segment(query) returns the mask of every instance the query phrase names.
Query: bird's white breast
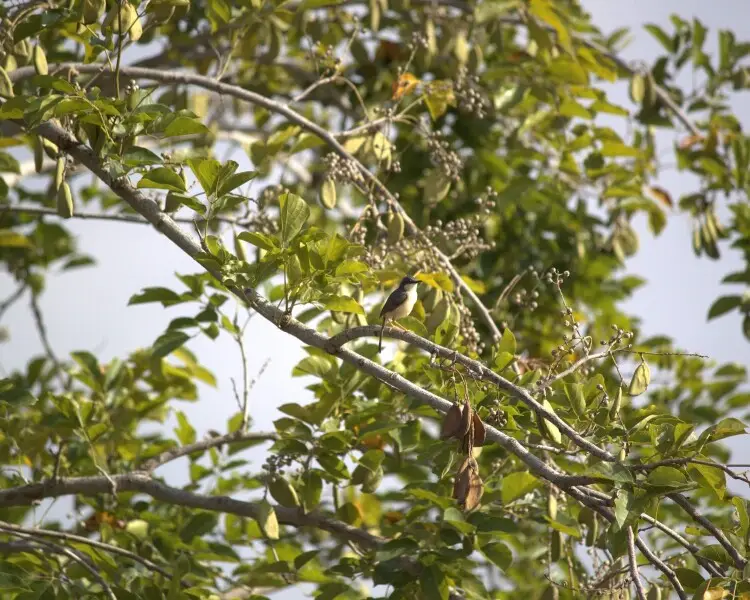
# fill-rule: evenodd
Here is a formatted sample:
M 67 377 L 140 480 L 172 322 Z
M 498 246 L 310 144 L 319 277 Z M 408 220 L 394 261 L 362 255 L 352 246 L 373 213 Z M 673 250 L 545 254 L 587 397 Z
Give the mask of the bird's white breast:
M 407 300 L 404 302 L 392 312 L 392 319 L 400 319 L 409 315 L 413 309 L 418 297 L 416 286 L 412 286 L 407 292 Z

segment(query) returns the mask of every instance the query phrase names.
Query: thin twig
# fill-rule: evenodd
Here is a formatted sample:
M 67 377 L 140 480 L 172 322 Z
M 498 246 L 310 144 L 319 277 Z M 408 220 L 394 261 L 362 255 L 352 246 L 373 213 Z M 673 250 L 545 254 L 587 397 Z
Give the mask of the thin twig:
M 30 305 L 38 333 L 45 352 L 54 365 L 56 371 L 56 375 L 60 382 L 63 388 L 67 388 L 68 384 L 63 376 L 63 365 L 59 360 L 50 343 L 46 327 L 41 310 L 38 303 L 38 299 L 37 295 L 32 293 L 30 301 Z
M 122 548 L 74 534 L 60 531 L 56 531 L 44 529 L 35 529 L 27 528 L 6 522 L 0 521 L 0 531 L 5 531 L 13 534 L 17 533 L 26 534 L 37 537 L 39 536 L 48 537 L 64 540 L 70 542 L 84 544 L 104 551 L 113 554 L 125 557 L 133 561 L 141 564 L 147 568 L 167 578 L 172 578 L 172 573 L 149 560 Z M 184 586 L 189 587 L 187 581 Z
M 159 467 L 180 457 L 208 450 L 208 449 L 221 446 L 225 444 L 230 444 L 254 441 L 272 441 L 278 438 L 277 434 L 273 432 L 249 432 L 238 430 L 238 431 L 220 436 L 210 437 L 203 440 L 162 452 L 160 455 L 145 462 L 139 469 L 145 472 L 150 473 Z
M 628 526 L 627 529 L 627 538 L 630 575 L 635 587 L 639 600 L 646 600 L 646 593 L 638 570 L 637 559 L 635 551 L 634 536 L 632 527 Z
M 14 292 L 5 300 L 0 304 L 0 319 L 1 321 L 4 314 L 15 302 L 19 300 L 28 287 L 28 283 L 24 282 L 19 285 L 15 292 Z
M 711 533 L 711 534 L 727 552 L 734 562 L 736 567 L 741 570 L 748 562 L 738 551 L 725 536 L 723 532 L 716 527 L 713 523 L 698 513 L 697 509 L 690 503 L 684 495 L 677 493 L 667 496 L 671 499 L 693 518 L 694 521 L 699 524 Z
M 55 553 L 66 556 L 73 561 L 79 564 L 90 573 L 95 580 L 99 583 L 110 600 L 118 600 L 110 587 L 95 567 L 91 565 L 89 561 L 84 559 L 75 552 L 65 547 L 43 539 L 39 539 L 36 535 L 30 535 L 4 528 L 0 526 L 0 530 L 5 530 L 8 534 L 21 539 L 29 541 L 33 541 Z
M 72 218 L 95 220 L 102 220 L 122 222 L 150 225 L 149 221 L 139 215 L 115 214 L 84 212 L 76 211 Z M 56 210 L 49 208 L 22 206 L 4 206 L 0 207 L 0 213 L 13 213 L 53 217 L 60 218 Z M 222 223 L 239 225 L 243 225 L 247 224 L 247 220 L 243 217 L 242 219 L 230 217 L 215 216 L 210 219 Z M 195 217 L 178 217 L 174 216 L 173 221 L 180 223 L 191 224 L 195 222 Z

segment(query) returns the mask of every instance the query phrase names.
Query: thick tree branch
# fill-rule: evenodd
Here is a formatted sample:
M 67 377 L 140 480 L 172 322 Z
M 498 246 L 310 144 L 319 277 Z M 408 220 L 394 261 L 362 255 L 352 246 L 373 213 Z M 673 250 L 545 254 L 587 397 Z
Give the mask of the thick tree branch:
M 38 500 L 80 494 L 92 496 L 112 493 L 112 480 L 118 491 L 131 491 L 143 493 L 163 502 L 175 505 L 237 515 L 257 519 L 260 514 L 257 503 L 237 500 L 226 496 L 206 496 L 175 488 L 152 479 L 148 474 L 141 472 L 128 474 L 80 477 L 57 480 L 0 490 L 0 507 L 27 506 Z M 313 527 L 327 531 L 345 540 L 349 540 L 369 549 L 379 546 L 385 540 L 366 531 L 314 512 L 304 513 L 297 509 L 276 506 L 275 510 L 280 523 L 297 527 Z
M 122 77 L 151 80 L 164 83 L 194 85 L 223 95 L 235 97 L 280 115 L 321 139 L 340 156 L 355 165 L 364 178 L 371 183 L 393 208 L 401 214 L 410 233 L 425 239 L 454 281 L 471 300 L 496 341 L 500 339 L 501 334 L 489 311 L 468 284 L 464 281 L 447 256 L 429 241 L 402 207 L 397 199 L 379 179 L 364 165 L 348 152 L 332 133 L 298 113 L 287 105 L 281 103 L 240 87 L 223 83 L 209 77 L 188 73 L 136 67 L 121 67 L 119 72 Z M 61 63 L 49 66 L 50 71 L 73 70 L 82 73 L 99 73 L 102 69 L 102 64 Z M 10 75 L 13 82 L 32 76 L 35 72 L 32 67 L 23 67 L 13 71 Z

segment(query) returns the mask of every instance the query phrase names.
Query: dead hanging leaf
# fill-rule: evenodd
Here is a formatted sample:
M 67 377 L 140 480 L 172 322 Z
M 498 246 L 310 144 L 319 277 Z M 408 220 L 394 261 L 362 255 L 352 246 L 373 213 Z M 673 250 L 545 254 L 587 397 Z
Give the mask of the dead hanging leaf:
M 381 40 L 375 56 L 376 61 L 384 62 L 386 65 L 399 60 L 403 57 L 403 51 L 401 46 L 397 43 L 386 40 Z
M 722 588 L 711 588 L 704 591 L 702 598 L 704 600 L 720 600 L 725 597 L 730 595 L 729 591 Z
M 670 194 L 664 189 L 660 187 L 656 186 L 647 186 L 646 190 L 649 195 L 656 200 L 669 207 L 673 207 L 674 203 Z
M 400 75 L 396 81 L 394 81 L 392 88 L 393 95 L 392 96 L 392 100 L 397 101 L 401 100 L 405 96 L 410 95 L 415 89 L 420 82 L 419 78 L 408 72 L 407 72 Z
M 483 423 L 476 413 L 473 413 L 472 419 L 473 425 L 473 446 L 478 447 L 483 446 L 486 436 L 486 429 Z
M 454 483 L 453 493 L 453 497 L 457 500 L 460 505 L 463 505 L 468 495 L 471 475 L 471 470 L 469 466 L 470 461 L 472 460 L 471 457 L 467 457 L 462 463 L 457 472 Z
M 441 435 L 441 439 L 447 439 L 453 437 L 457 437 L 461 427 L 462 421 L 462 412 L 463 408 L 462 405 L 457 404 L 453 404 L 445 415 L 442 425 Z
M 478 472 L 478 466 L 475 459 L 469 456 L 463 461 L 458 470 L 454 485 L 453 496 L 464 510 L 470 511 L 477 507 L 483 494 L 483 483 Z
M 466 435 L 470 430 L 472 421 L 472 414 L 473 412 L 469 403 L 466 399 L 462 407 L 460 427 L 458 433 L 458 437 L 462 437 Z
M 679 143 L 678 148 L 682 150 L 690 149 L 695 145 L 702 142 L 705 139 L 703 135 L 699 134 L 695 134 L 682 139 Z

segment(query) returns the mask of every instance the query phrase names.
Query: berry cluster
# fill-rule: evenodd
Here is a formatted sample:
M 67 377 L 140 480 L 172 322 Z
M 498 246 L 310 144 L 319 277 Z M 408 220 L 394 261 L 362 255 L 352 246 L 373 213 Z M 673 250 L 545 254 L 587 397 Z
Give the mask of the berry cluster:
M 336 153 L 328 153 L 323 159 L 326 166 L 327 176 L 339 183 L 349 183 L 360 184 L 364 183 L 364 178 L 355 161 L 348 159 L 344 159 Z
M 463 167 L 463 162 L 457 153 L 450 148 L 450 144 L 444 138 L 442 132 L 436 131 L 427 135 L 427 148 L 432 162 L 441 169 L 446 177 L 452 181 L 459 181 Z
M 470 114 L 480 119 L 487 117 L 488 103 L 485 96 L 480 90 L 479 85 L 479 77 L 475 75 L 470 75 L 467 68 L 462 65 L 458 69 L 453 85 L 454 94 L 457 101 L 457 106 L 460 111 Z

